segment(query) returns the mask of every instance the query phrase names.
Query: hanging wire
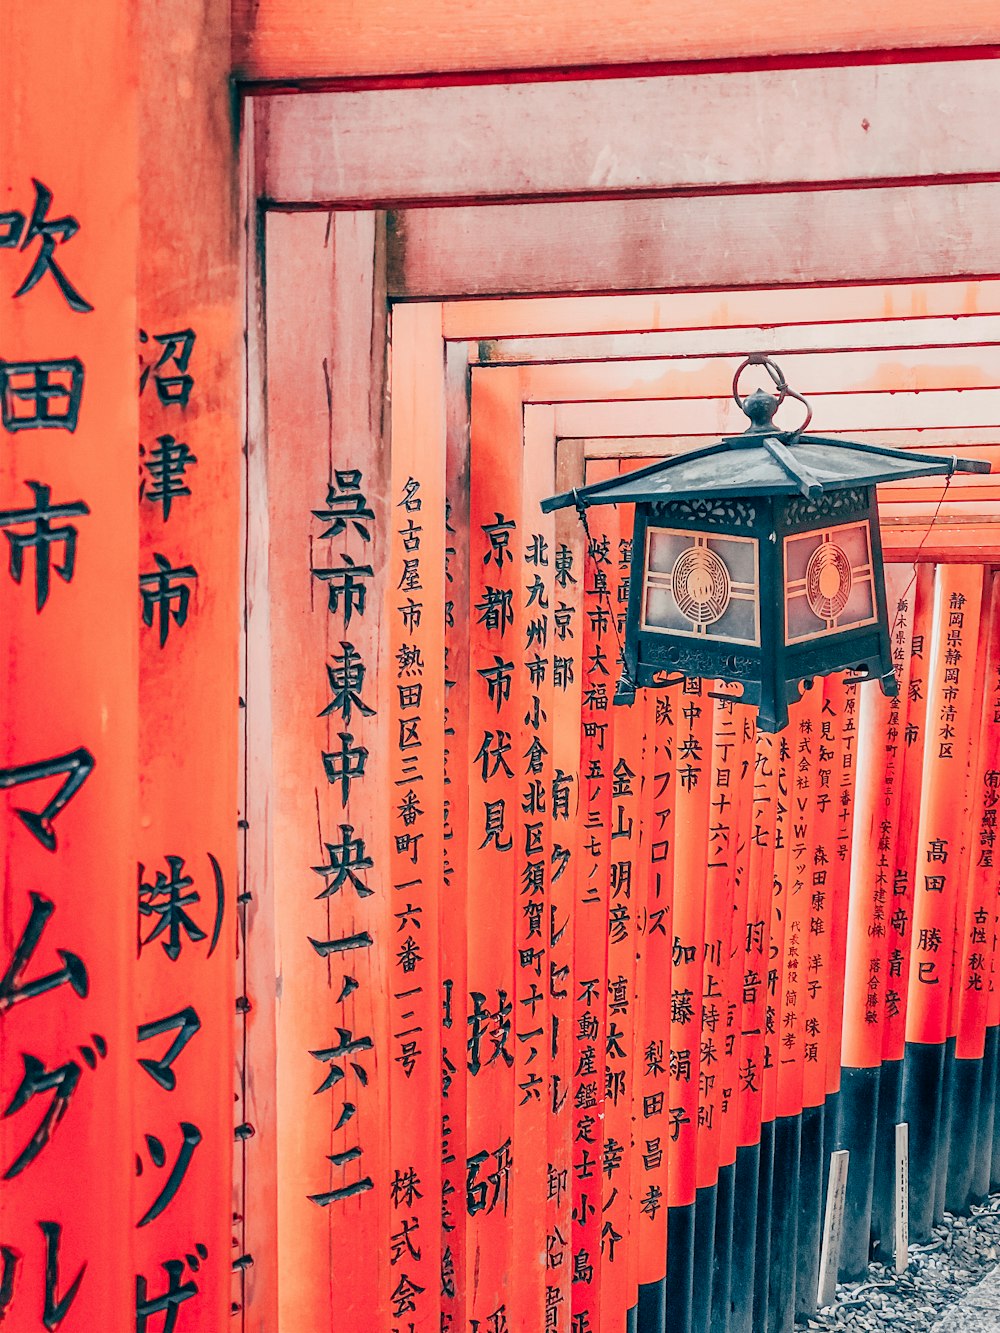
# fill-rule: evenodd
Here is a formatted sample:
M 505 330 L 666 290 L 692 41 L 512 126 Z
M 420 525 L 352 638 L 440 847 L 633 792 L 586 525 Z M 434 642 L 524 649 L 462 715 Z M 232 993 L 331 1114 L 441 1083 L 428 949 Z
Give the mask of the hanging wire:
M 618 646 L 622 678 L 634 693 L 639 687 L 633 678 L 627 663 L 624 644 L 618 625 L 617 616 L 612 602 L 610 588 L 601 593 L 596 587 L 598 580 L 594 579 L 596 596 L 607 598 L 607 607 Z M 590 558 L 593 566 L 592 573 L 596 575 L 599 569 L 594 549 L 594 542 L 587 517 L 586 506 L 579 496 L 578 488 L 574 487 L 572 493 L 576 509 L 583 526 L 586 538 L 585 555 L 585 587 L 586 585 L 586 556 Z
M 904 614 L 902 608 L 905 604 L 909 593 L 917 578 L 919 557 L 934 527 L 948 493 L 957 463 L 957 458 L 952 456 L 951 461 L 952 467 L 948 474 L 941 494 L 921 540 L 915 552 L 912 564 L 912 573 L 908 583 L 898 598 L 895 618 L 892 627 L 893 634 L 902 624 Z

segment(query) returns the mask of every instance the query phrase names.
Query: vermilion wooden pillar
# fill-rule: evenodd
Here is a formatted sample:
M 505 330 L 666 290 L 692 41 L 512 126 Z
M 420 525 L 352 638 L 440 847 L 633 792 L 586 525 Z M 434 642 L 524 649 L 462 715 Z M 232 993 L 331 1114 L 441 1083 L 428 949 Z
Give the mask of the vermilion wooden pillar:
M 912 619 L 903 594 L 910 572 L 908 567 L 892 566 L 887 577 L 891 646 L 900 693 L 890 699 L 875 691 L 860 692 L 860 728 L 845 972 L 841 1098 L 839 1108 L 838 1146 L 849 1150 L 854 1173 L 849 1174 L 841 1270 L 852 1281 L 867 1268 L 872 1230 L 873 1192 L 875 1188 L 876 1128 L 887 992 L 887 942 L 892 914 L 892 874 L 904 740 L 900 720 L 905 718 Z
M 0 1241 L 5 1269 L 0 1311 L 10 1329 L 56 1328 L 65 1333 L 136 1326 L 131 1098 L 136 1073 L 134 1008 L 138 573 L 136 517 L 134 335 L 138 225 L 136 192 L 136 48 L 130 18 L 120 7 L 91 11 L 57 0 L 41 12 L 7 7 L 0 19 L 0 77 L 6 108 L 0 128 L 0 593 L 0 1077 Z M 149 1276 L 157 1296 L 169 1285 L 163 1271 Z
M 555 586 L 551 630 L 553 634 L 553 777 L 568 794 L 567 815 L 552 832 L 552 872 L 549 903 L 552 925 L 550 964 L 554 995 L 550 997 L 553 1021 L 560 1019 L 560 1039 L 550 1061 L 553 1113 L 549 1119 L 546 1253 L 547 1301 L 557 1308 L 556 1327 L 559 1333 L 570 1328 L 573 1294 L 573 1195 L 569 1172 L 574 1148 L 575 1112 L 571 1094 L 577 1057 L 573 1018 L 575 994 L 574 956 L 577 925 L 575 864 L 578 848 L 575 824 L 580 818 L 580 785 L 582 673 L 574 668 L 582 639 L 585 542 L 582 526 L 573 510 L 557 511 L 554 533 L 553 573 Z M 584 478 L 582 451 L 578 442 L 559 442 L 556 451 L 556 491 L 580 484 Z
M 256 443 L 248 489 L 249 545 L 261 563 L 248 590 L 248 835 L 247 888 L 248 1118 L 244 1125 L 247 1230 L 255 1263 L 248 1285 L 247 1327 L 258 1330 L 304 1325 L 316 1330 L 388 1327 L 389 1295 L 401 1278 L 390 1265 L 389 1229 L 408 1202 L 410 1160 L 388 1161 L 388 1092 L 392 1057 L 388 993 L 405 990 L 388 972 L 407 936 L 398 935 L 389 820 L 408 790 L 392 786 L 400 726 L 389 747 L 391 698 L 382 686 L 386 586 L 407 517 L 421 518 L 398 503 L 382 444 L 381 355 L 371 336 L 376 241 L 370 218 L 357 214 L 268 217 L 268 434 Z M 441 634 L 434 697 L 441 718 Z M 441 811 L 427 838 L 441 842 Z M 443 460 L 436 512 L 443 519 Z
M 469 703 L 467 740 L 469 759 L 469 828 L 465 881 L 469 886 L 467 908 L 468 991 L 456 1003 L 467 1033 L 468 1125 L 467 1186 L 455 1209 L 467 1231 L 464 1280 L 470 1320 L 501 1322 L 510 1305 L 521 1304 L 520 1280 L 529 1281 L 529 1274 L 513 1272 L 512 1210 L 516 1199 L 516 1157 L 525 1128 L 520 1093 L 511 1074 L 517 1058 L 515 1033 L 525 1029 L 514 1008 L 524 983 L 533 981 L 544 997 L 544 962 L 532 941 L 526 967 L 517 949 L 519 905 L 521 774 L 532 731 L 525 713 L 524 625 L 527 614 L 517 553 L 524 540 L 523 499 L 524 493 L 519 372 L 477 372 L 472 377 L 471 475 L 469 479 Z M 544 999 L 538 1002 L 540 1017 L 547 1009 Z
M 910 1225 L 916 1239 L 928 1236 L 934 1212 L 950 992 L 952 984 L 956 904 L 959 890 L 961 849 L 967 785 L 967 751 L 972 733 L 970 698 L 973 692 L 975 652 L 981 609 L 982 569 L 974 566 L 939 566 L 936 572 L 921 801 L 916 851 L 915 881 L 903 1089 L 904 1118 L 910 1123 L 911 1180 Z
M 177 1309 L 177 1333 L 200 1333 L 235 1319 L 240 1329 L 255 1256 L 245 1248 L 242 1199 L 232 1199 L 233 1162 L 244 1146 L 233 1130 L 244 1117 L 233 1101 L 234 1034 L 245 1013 L 236 984 L 238 730 L 240 714 L 238 655 L 241 436 L 235 368 L 239 351 L 232 130 L 217 110 L 228 76 L 228 12 L 218 0 L 207 4 L 137 5 L 143 166 L 139 180 L 141 237 L 138 278 L 140 595 L 134 601 L 140 648 L 139 739 L 139 913 L 133 1150 L 142 1173 L 135 1182 L 136 1271 L 151 1300 L 167 1282 L 165 1264 L 185 1264 L 184 1281 L 196 1289 Z

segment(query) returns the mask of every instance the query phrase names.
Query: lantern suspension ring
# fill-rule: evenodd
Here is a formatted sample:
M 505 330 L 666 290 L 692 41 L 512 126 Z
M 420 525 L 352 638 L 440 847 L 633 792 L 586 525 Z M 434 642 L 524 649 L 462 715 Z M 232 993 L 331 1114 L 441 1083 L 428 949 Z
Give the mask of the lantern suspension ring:
M 542 511 L 575 506 L 586 529 L 586 510 L 593 504 L 634 504 L 634 523 L 622 675 L 613 702 L 631 705 L 639 688 L 665 688 L 686 677 L 739 684 L 743 692 L 730 698 L 756 708 L 759 730 L 773 734 L 788 725 L 788 708 L 817 677 L 848 671 L 856 682 L 877 680 L 886 695 L 898 692 L 891 652 L 876 487 L 883 483 L 956 472 L 989 472 L 986 461 L 943 457 L 803 433 L 813 417 L 809 401 L 790 387 L 779 367 L 762 352 L 745 357 L 733 378 L 733 397 L 750 425 L 707 446 L 543 500 Z M 805 420 L 791 432 L 774 424 L 775 412 L 789 396 L 805 407 Z M 740 378 L 749 367 L 763 367 L 772 385 L 740 396 Z
M 737 369 L 733 378 L 732 395 L 735 402 L 752 423 L 744 434 L 775 434 L 786 443 L 791 443 L 798 439 L 809 424 L 813 415 L 811 406 L 803 396 L 790 388 L 779 366 L 763 353 L 752 353 L 746 357 Z M 772 425 L 773 416 L 787 396 L 797 399 L 806 409 L 806 417 L 794 432 L 782 432 Z M 738 389 L 740 376 L 749 366 L 763 366 L 772 380 L 777 390 L 777 396 L 767 393 L 759 387 L 744 399 L 740 397 Z

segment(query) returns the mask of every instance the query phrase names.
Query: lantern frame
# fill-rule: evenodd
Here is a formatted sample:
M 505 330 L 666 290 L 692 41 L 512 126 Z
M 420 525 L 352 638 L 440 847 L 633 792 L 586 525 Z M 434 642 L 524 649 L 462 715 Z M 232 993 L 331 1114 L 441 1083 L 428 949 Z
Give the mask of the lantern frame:
M 586 526 L 586 509 L 595 504 L 635 503 L 626 633 L 615 703 L 630 705 L 638 688 L 663 688 L 691 676 L 741 683 L 744 692 L 734 700 L 757 707 L 759 730 L 774 733 L 788 725 L 788 707 L 816 677 L 851 670 L 855 682 L 877 680 L 887 696 L 898 691 L 891 655 L 876 488 L 879 483 L 915 477 L 991 470 L 987 461 L 927 455 L 802 434 L 813 413 L 806 400 L 788 386 L 779 366 L 759 353 L 746 358 L 734 374 L 733 397 L 751 423 L 741 435 L 542 501 L 544 512 L 574 504 Z M 789 637 L 788 541 L 862 525 L 867 533 L 867 562 L 853 562 L 838 542 L 829 542 L 836 552 L 793 581 L 817 621 L 839 621 L 857 587 L 869 583 L 871 615 Z M 746 601 L 747 580 L 735 580 L 714 544 L 753 542 L 756 582 L 756 641 L 710 630 L 730 613 L 733 600 Z M 676 555 L 672 569 L 651 570 L 652 533 L 701 538 Z M 751 364 L 765 367 L 777 392 L 759 390 L 741 400 L 738 391 L 739 376 Z M 787 396 L 805 405 L 807 418 L 793 433 L 773 425 L 774 413 Z M 651 588 L 665 593 L 658 602 L 674 624 L 650 623 Z M 831 616 L 814 605 L 844 597 L 843 605 Z M 679 586 L 689 607 L 685 612 L 678 597 Z

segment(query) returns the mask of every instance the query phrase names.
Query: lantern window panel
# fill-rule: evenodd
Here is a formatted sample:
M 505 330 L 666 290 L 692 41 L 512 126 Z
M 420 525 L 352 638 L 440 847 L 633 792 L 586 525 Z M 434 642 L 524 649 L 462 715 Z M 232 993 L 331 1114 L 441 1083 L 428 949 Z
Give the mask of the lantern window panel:
M 757 539 L 651 526 L 646 531 L 644 578 L 641 611 L 641 628 L 645 631 L 729 641 L 759 646 L 759 560 Z
M 785 643 L 792 644 L 875 623 L 878 619 L 869 522 L 861 521 L 784 537 Z

